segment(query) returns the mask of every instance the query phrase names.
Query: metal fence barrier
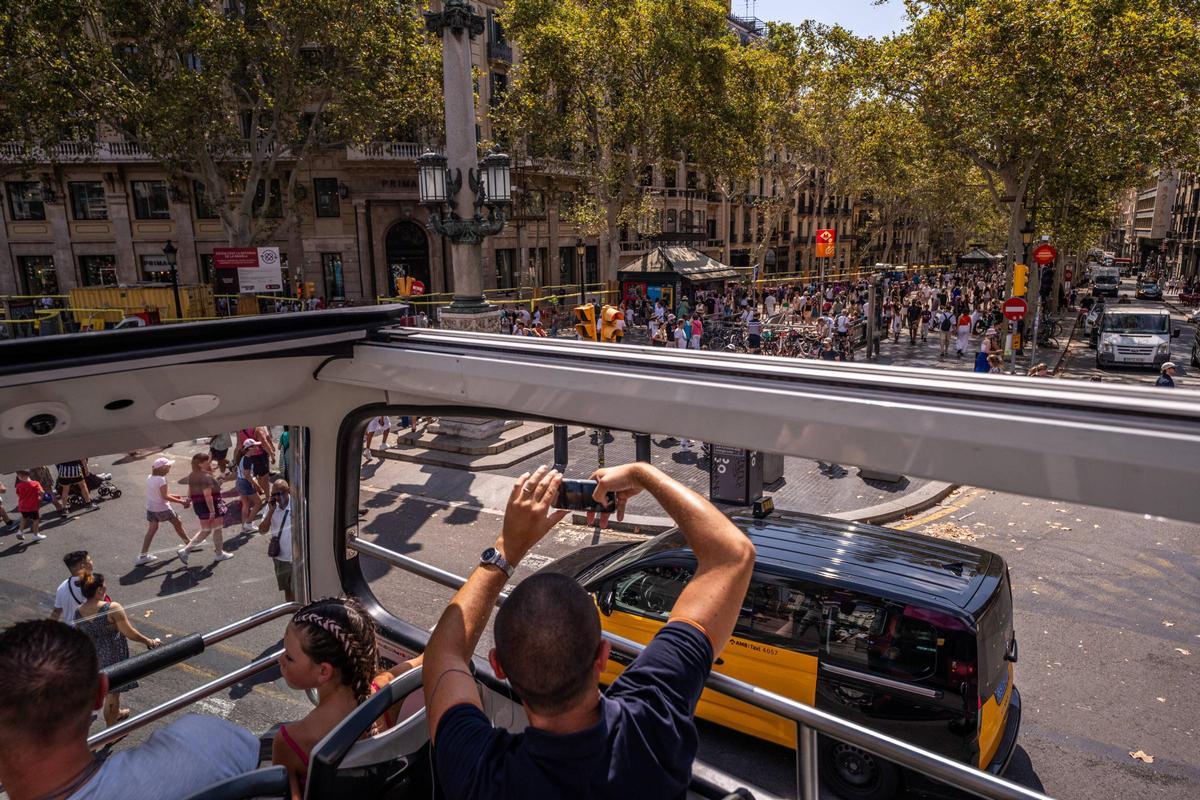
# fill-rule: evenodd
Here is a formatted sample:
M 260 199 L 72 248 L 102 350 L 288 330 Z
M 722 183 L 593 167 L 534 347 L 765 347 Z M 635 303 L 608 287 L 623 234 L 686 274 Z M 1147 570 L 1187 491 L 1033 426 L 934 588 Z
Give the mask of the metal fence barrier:
M 796 780 L 798 797 L 802 800 L 819 800 L 818 734 L 857 746 L 896 764 L 923 774 L 945 784 L 989 800 L 1051 800 L 1048 796 L 999 777 L 845 720 L 836 716 L 744 682 L 711 672 L 706 684 L 707 688 L 796 722 L 798 736 Z M 458 589 L 466 582 L 463 577 L 361 539 L 350 538 L 346 547 L 360 554 L 374 558 L 449 588 Z M 636 658 L 644 648 L 642 644 L 602 631 L 614 650 Z M 496 601 L 500 606 L 508 597 L 502 593 Z

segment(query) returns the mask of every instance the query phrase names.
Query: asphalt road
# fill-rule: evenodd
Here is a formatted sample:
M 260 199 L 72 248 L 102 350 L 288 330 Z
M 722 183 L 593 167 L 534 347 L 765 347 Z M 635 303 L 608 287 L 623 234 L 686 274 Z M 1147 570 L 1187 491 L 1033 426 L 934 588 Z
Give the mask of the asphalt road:
M 1098 378 L 1103 382 L 1153 385 L 1160 373 L 1153 368 L 1116 367 L 1101 368 L 1096 365 L 1096 350 L 1088 345 L 1080 325 L 1068 346 L 1064 360 L 1062 377 L 1070 379 L 1091 380 Z M 1168 298 L 1168 302 L 1136 299 L 1136 283 L 1128 279 L 1121 282 L 1120 295 L 1139 305 L 1158 307 L 1164 306 L 1171 310 L 1173 329 L 1180 329 L 1180 337 L 1171 341 L 1171 360 L 1178 365 L 1176 381 L 1178 387 L 1200 389 L 1200 370 L 1191 363 L 1191 354 L 1196 335 L 1196 327 L 1186 321 L 1195 310 L 1180 307 Z M 1106 298 L 1107 302 L 1112 303 L 1112 298 Z

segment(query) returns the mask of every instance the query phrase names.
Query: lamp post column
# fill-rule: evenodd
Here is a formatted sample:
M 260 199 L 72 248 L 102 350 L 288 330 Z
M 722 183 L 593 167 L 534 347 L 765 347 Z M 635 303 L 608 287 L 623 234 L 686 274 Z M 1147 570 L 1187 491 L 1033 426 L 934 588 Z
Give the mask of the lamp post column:
M 446 0 L 440 15 L 430 15 L 429 27 L 439 33 L 442 41 L 446 155 L 449 171 L 466 176 L 477 168 L 479 160 L 476 138 L 476 115 L 472 74 L 471 39 L 483 32 L 483 21 L 464 0 Z M 463 237 L 451 238 L 450 249 L 453 278 L 453 299 L 449 311 L 454 314 L 476 314 L 491 311 L 482 293 L 482 235 L 474 241 L 462 241 Z M 476 193 L 468 181 L 461 181 L 452 199 L 461 213 L 468 216 L 475 205 Z

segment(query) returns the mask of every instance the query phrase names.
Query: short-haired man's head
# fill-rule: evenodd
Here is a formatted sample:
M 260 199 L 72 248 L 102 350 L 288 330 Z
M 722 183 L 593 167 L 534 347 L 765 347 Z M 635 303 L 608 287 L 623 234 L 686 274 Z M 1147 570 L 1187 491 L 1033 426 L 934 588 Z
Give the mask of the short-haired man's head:
M 89 557 L 89 552 L 85 550 L 80 550 L 67 553 L 63 558 L 63 562 L 70 572 L 74 573 L 80 568 L 87 564 Z
M 496 658 L 510 682 L 528 708 L 540 714 L 555 714 L 567 710 L 591 687 L 596 687 L 593 667 L 601 641 L 599 615 L 591 597 L 573 578 L 557 573 L 539 573 L 520 583 L 497 613 L 494 628 Z
M 31 478 L 31 473 L 26 469 L 18 469 L 15 474 L 18 480 L 27 480 Z
M 0 746 L 7 748 L 16 745 L 29 747 L 55 744 L 69 739 L 86 737 L 99 686 L 99 665 L 94 646 L 86 634 L 63 623 L 47 620 L 37 620 L 17 623 L 0 632 L 0 673 L 9 677 L 0 683 Z

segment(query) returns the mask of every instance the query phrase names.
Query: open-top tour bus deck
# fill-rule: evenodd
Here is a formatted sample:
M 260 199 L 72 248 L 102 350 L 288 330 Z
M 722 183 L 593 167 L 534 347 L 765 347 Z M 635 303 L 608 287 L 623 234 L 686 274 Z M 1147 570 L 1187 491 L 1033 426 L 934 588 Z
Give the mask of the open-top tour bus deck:
M 1200 477 L 1200 405 L 1186 395 L 1153 389 L 963 374 L 398 328 L 395 311 L 371 307 L 17 341 L 0 346 L 0 464 L 5 469 L 202 437 L 268 421 L 289 427 L 294 503 L 295 587 L 298 601 L 344 593 L 357 595 L 379 622 L 383 653 L 419 652 L 429 634 L 375 602 L 361 562 L 371 558 L 449 587 L 463 578 L 358 537 L 360 441 L 370 417 L 381 413 L 533 420 L 677 435 L 771 453 L 784 453 L 1032 495 L 1200 521 L 1194 490 Z M 796 722 L 796 793 L 807 800 L 818 797 L 818 735 L 846 742 L 925 776 L 987 798 L 1040 798 L 1040 793 L 714 671 L 708 687 Z M 369 796 L 378 782 L 415 764 L 428 741 L 420 715 L 379 737 L 358 741 L 387 697 L 367 703 L 315 750 L 306 797 Z M 286 602 L 203 635 L 187 637 L 113 667 L 123 679 L 144 677 L 193 656 L 218 641 L 292 612 L 298 605 Z M 98 747 L 271 667 L 278 653 L 267 653 L 241 668 L 93 736 Z M 519 731 L 525 720 L 510 691 L 480 658 L 475 670 L 490 715 Z M 279 771 L 268 770 L 215 790 L 208 797 L 270 796 L 278 790 Z M 695 796 L 723 796 L 754 775 L 727 776 L 698 764 Z M 617 652 L 635 656 L 639 644 L 609 635 Z M 419 673 L 396 683 L 393 694 L 418 687 Z

